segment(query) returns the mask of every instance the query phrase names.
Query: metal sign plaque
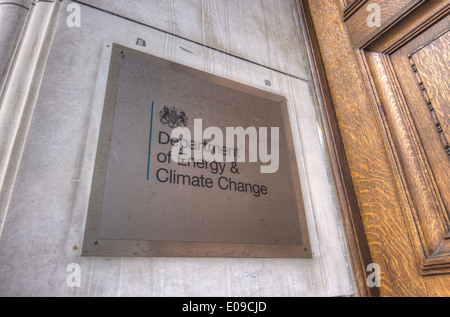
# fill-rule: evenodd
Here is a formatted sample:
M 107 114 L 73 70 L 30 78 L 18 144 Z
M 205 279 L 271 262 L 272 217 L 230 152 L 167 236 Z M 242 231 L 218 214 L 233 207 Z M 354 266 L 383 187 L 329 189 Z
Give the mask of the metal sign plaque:
M 88 256 L 213 257 L 311 258 L 311 252 L 296 160 L 286 102 L 284 97 L 238 83 L 118 45 L 113 44 L 110 64 L 82 254 Z

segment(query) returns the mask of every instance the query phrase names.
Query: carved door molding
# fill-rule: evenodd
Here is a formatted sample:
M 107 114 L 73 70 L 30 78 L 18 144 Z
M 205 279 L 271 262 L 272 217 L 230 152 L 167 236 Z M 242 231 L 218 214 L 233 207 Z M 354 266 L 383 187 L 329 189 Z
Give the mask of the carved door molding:
M 357 250 L 363 260 L 358 268 L 353 261 L 353 271 L 363 275 L 361 264 L 370 260 L 381 265 L 382 285 L 379 290 L 381 296 L 448 296 L 450 292 L 450 202 L 450 104 L 449 71 L 450 2 L 446 0 L 331 0 L 321 1 L 307 0 L 330 92 L 332 106 L 335 112 L 353 186 L 365 238 L 349 240 L 360 222 L 351 220 L 345 228 L 350 251 Z M 380 12 L 380 26 L 374 27 L 367 22 L 373 6 Z M 359 283 L 359 295 L 374 296 L 373 290 Z M 366 241 L 371 254 L 365 259 L 362 244 Z M 352 214 L 356 220 L 354 208 Z
M 404 214 L 411 240 L 415 242 L 415 256 L 422 275 L 450 273 L 450 247 L 449 222 L 450 199 L 448 184 L 450 184 L 450 162 L 448 136 L 449 92 L 448 87 L 438 87 L 448 81 L 448 64 L 442 54 L 449 54 L 449 32 L 450 20 L 448 14 L 450 6 L 448 1 L 433 0 L 435 1 L 410 1 L 411 11 L 401 20 L 380 35 L 373 41 L 364 41 L 355 36 L 355 43 L 369 43 L 357 48 L 358 56 L 375 109 L 379 116 L 379 123 L 385 134 L 385 144 L 392 157 L 392 167 L 396 174 L 398 192 L 402 199 Z M 436 64 L 442 67 L 433 69 L 427 68 L 426 64 Z M 444 80 L 432 81 L 440 77 Z M 430 76 L 423 76 L 428 71 Z

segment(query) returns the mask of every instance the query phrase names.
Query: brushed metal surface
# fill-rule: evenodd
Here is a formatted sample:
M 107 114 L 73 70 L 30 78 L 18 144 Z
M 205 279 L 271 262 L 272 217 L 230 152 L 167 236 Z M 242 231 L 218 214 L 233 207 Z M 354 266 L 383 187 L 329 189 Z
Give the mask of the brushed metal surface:
M 83 248 L 83 255 L 96 256 L 212 257 L 310 258 L 311 251 L 286 102 L 284 97 L 235 82 L 121 46 L 113 44 L 110 66 Z M 194 137 L 194 119 L 202 119 L 203 129 L 214 126 L 223 130 L 224 156 L 234 150 L 226 147 L 225 132 L 227 127 L 268 127 L 278 127 L 280 131 L 279 150 L 279 170 L 273 174 L 261 174 L 260 167 L 263 163 L 238 162 L 233 167 L 231 162 L 216 164 L 204 161 L 187 164 L 168 161 L 172 145 L 168 140 L 174 126 L 168 123 L 168 110 L 173 110 L 175 115 L 183 114 L 181 119 Z M 233 190 L 241 182 L 247 191 Z

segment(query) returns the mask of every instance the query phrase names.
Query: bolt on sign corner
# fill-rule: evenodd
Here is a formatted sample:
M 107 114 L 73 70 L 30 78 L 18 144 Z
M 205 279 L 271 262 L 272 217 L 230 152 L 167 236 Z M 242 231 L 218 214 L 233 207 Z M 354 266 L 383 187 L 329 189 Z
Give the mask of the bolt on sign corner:
M 238 83 L 125 47 L 115 44 L 111 46 L 111 57 L 82 254 L 86 256 L 201 257 L 311 258 L 310 244 L 286 102 L 284 97 Z

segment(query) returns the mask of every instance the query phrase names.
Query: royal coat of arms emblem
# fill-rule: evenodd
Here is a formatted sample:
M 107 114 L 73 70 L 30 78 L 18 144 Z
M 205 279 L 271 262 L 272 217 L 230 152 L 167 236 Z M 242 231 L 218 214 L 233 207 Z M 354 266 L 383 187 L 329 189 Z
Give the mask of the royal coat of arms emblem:
M 188 119 L 186 115 L 183 111 L 180 111 L 174 107 L 170 108 L 170 109 L 166 106 L 164 106 L 163 111 L 160 111 L 160 121 L 164 124 L 168 124 L 170 128 L 185 127 L 186 127 L 188 123 Z

